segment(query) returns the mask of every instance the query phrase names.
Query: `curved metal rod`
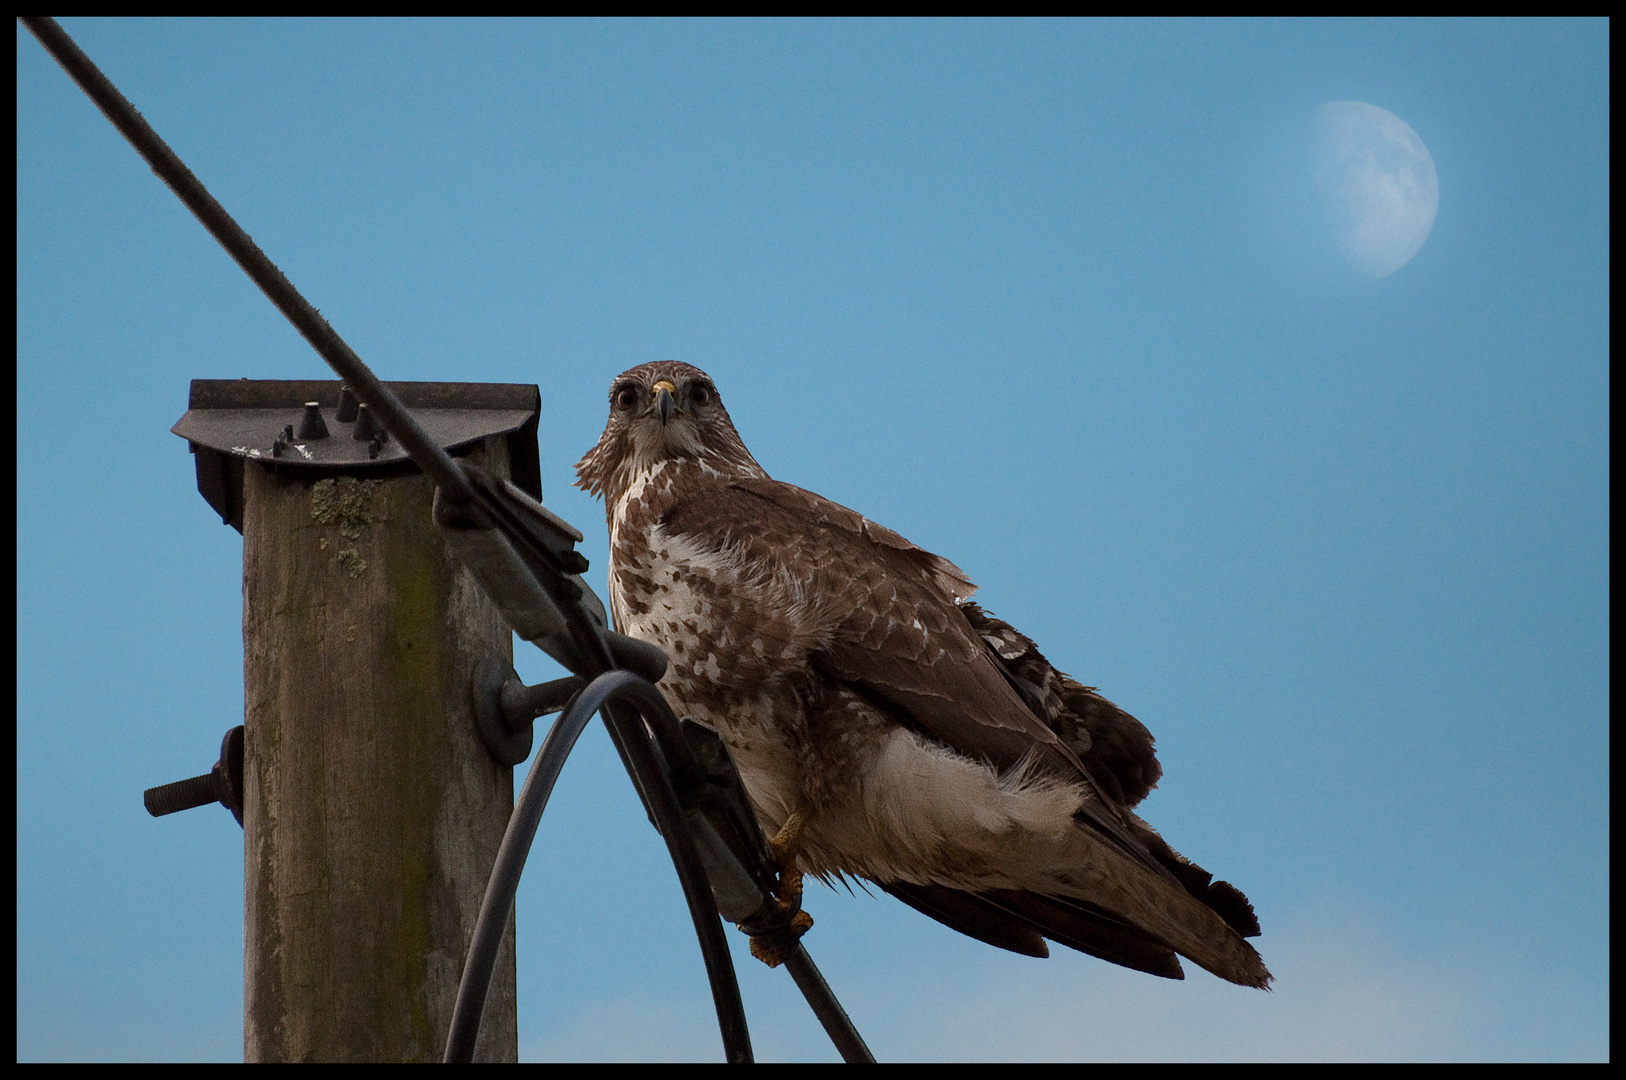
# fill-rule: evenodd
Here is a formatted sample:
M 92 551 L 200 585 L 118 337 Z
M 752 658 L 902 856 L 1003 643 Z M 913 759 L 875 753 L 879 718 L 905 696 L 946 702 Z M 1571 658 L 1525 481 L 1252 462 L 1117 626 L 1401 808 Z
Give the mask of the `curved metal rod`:
M 512 908 L 522 870 L 546 805 L 564 763 L 593 714 L 593 710 L 567 708 L 550 729 L 532 764 L 498 851 L 469 948 L 457 996 L 443 1061 L 449 1062 L 471 1062 L 500 944 Z
M 731 957 L 703 866 L 682 819 L 680 807 L 639 716 L 606 707 L 614 698 L 628 698 L 640 709 L 670 709 L 653 686 L 636 674 L 618 670 L 599 676 L 579 693 L 551 729 L 530 770 L 501 845 L 483 901 L 463 973 L 443 1061 L 450 1063 L 471 1061 L 499 945 L 523 867 L 548 798 L 564 762 L 592 715 L 604 708 L 606 722 L 626 752 L 625 761 L 667 845 L 685 893 L 707 968 L 728 1061 L 749 1062 L 753 1059 L 746 1020 Z
M 803 945 L 799 941 L 785 959 L 785 967 L 834 1045 L 847 1063 L 874 1063 L 875 1059 L 844 1009 L 836 998 Z M 682 735 L 679 722 L 666 700 L 646 681 L 640 693 L 652 705 L 645 715 L 648 735 L 661 752 L 661 758 L 670 769 L 668 783 L 677 782 L 687 790 L 699 780 L 700 769 L 691 747 Z
M 732 1063 L 751 1063 L 754 1059 L 741 995 L 724 929 L 705 869 L 683 816 L 679 802 L 640 713 L 647 713 L 656 718 L 655 728 L 677 725 L 668 704 L 652 684 L 632 672 L 617 670 L 600 675 L 588 688 L 604 685 L 604 718 L 627 751 L 626 761 L 635 769 L 652 818 L 666 843 L 688 905 L 708 975 L 727 1060 Z M 612 698 L 630 698 L 636 710 L 630 713 L 613 705 Z

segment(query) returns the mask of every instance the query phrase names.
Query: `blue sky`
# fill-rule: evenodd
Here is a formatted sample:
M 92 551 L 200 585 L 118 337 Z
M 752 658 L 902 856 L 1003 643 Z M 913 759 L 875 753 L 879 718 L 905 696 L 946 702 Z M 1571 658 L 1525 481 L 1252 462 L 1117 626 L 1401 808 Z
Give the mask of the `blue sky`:
M 1166 778 L 1141 809 L 1173 844 L 1253 897 L 1276 992 L 1245 992 L 1196 970 L 1172 984 L 1059 949 L 1039 962 L 958 937 L 888 898 L 810 888 L 810 950 L 882 1059 L 1606 1059 L 1608 1052 L 1608 30 L 1605 22 L 1017 23 L 541 23 L 66 20 L 63 24 L 354 348 L 385 378 L 540 383 L 545 501 L 584 530 L 595 585 L 607 561 L 601 507 L 570 487 L 571 465 L 598 436 L 613 375 L 651 358 L 683 359 L 712 373 L 747 444 L 770 473 L 856 508 L 967 569 L 986 606 L 1034 636 L 1052 660 L 1142 719 L 1156 735 Z M 242 710 L 240 540 L 198 497 L 185 444 L 170 433 L 193 377 L 325 378 L 328 370 L 29 36 L 17 30 L 18 510 L 17 1040 L 21 1060 L 241 1058 L 242 833 L 220 808 L 150 820 L 140 790 L 205 769 Z M 699 958 L 670 866 L 596 725 L 562 776 L 518 896 L 521 1059 L 720 1058 Z M 1282 180 L 1318 104 L 1369 101 L 1403 118 L 1427 144 L 1439 173 L 1439 218 L 1415 259 L 1378 281 L 1353 274 L 1287 213 Z M 755 963 L 732 936 L 759 1059 L 834 1057 L 786 975 Z M 548 661 L 522 645 L 518 666 L 530 682 L 550 675 Z

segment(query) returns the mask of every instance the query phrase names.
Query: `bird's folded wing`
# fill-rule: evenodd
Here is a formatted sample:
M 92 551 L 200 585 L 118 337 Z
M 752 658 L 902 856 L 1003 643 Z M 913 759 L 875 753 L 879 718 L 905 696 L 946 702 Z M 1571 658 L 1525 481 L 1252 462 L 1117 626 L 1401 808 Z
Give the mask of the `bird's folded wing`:
M 866 539 L 876 546 L 904 555 L 917 571 L 946 595 L 957 601 L 969 599 L 978 589 L 960 568 L 948 560 L 918 547 L 894 531 L 866 518 L 857 512 L 807 490 L 767 478 L 744 478 L 731 481 L 731 488 L 749 493 L 803 521 L 836 529 Z
M 745 554 L 782 562 L 787 571 L 811 573 L 826 626 L 812 663 L 829 675 L 855 684 L 906 712 L 912 725 L 961 753 L 1008 770 L 1040 750 L 1050 767 L 1083 773 L 1056 735 L 1027 708 L 971 629 L 954 601 L 974 587 L 958 568 L 843 506 L 793 486 L 769 480 L 746 480 L 730 485 L 751 498 L 739 515 L 751 521 L 754 535 L 765 539 L 794 530 L 796 542 L 773 551 L 771 541 Z
M 1082 762 L 1023 701 L 957 604 L 975 588 L 960 569 L 845 507 L 791 485 L 764 479 L 733 481 L 725 491 L 709 493 L 704 505 L 682 502 L 662 519 L 669 533 L 689 535 L 711 550 L 729 550 L 749 574 L 768 580 L 788 574 L 805 578 L 805 591 L 820 608 L 820 637 L 809 659 L 815 668 L 847 684 L 912 728 L 971 759 L 985 761 L 1002 771 L 1026 765 L 1079 785 L 1085 794 L 1077 819 L 1159 876 L 1172 878 L 1166 868 L 1139 841 Z
M 1124 807 L 1134 807 L 1154 788 L 1162 773 L 1151 734 L 1139 721 L 1096 692 L 1054 668 L 1030 638 L 972 601 L 959 606 L 974 631 L 987 645 L 1024 701 L 1083 762 L 1094 780 L 1105 784 L 1108 796 Z
M 661 519 L 671 535 L 686 534 L 701 547 L 727 555 L 743 576 L 764 582 L 797 582 L 789 605 L 817 613 L 806 659 L 816 671 L 840 681 L 904 724 L 967 757 L 1004 769 L 1036 766 L 1079 786 L 1085 796 L 1074 819 L 1106 847 L 1126 862 L 1107 876 L 1120 917 L 1071 897 L 1014 892 L 980 893 L 888 882 L 883 886 L 949 926 L 1003 947 L 1035 955 L 1034 932 L 1123 965 L 1175 978 L 1171 947 L 1227 978 L 1259 986 L 1269 979 L 1256 955 L 1225 923 L 1243 933 L 1255 928 L 1244 898 L 1180 858 L 1145 823 L 1114 803 L 1078 757 L 1028 705 L 962 605 L 973 586 L 958 568 L 836 503 L 772 480 L 748 480 L 675 507 Z M 1145 916 L 1136 927 L 1123 921 L 1132 911 Z

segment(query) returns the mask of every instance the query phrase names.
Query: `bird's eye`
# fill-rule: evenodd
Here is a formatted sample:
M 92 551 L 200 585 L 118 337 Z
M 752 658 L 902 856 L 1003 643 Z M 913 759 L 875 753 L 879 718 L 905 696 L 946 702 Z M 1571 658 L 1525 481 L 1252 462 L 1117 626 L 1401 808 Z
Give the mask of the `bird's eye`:
M 698 406 L 705 406 L 711 403 L 714 397 L 714 390 L 708 385 L 702 383 L 694 386 L 691 391 L 691 401 Z
M 615 392 L 613 399 L 615 407 L 623 411 L 630 410 L 636 405 L 638 398 L 636 387 L 628 385 L 620 388 Z

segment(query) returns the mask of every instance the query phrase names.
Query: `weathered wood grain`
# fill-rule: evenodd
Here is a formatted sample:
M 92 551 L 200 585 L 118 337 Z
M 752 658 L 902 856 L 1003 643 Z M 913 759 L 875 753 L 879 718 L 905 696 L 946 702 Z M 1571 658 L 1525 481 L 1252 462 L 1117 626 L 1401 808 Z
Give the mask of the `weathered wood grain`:
M 245 1059 L 249 1061 L 438 1061 L 444 1049 L 463 959 L 513 800 L 512 770 L 493 762 L 477 735 L 468 700 L 471 673 L 487 655 L 511 659 L 511 632 L 469 574 L 451 561 L 430 520 L 431 485 L 426 478 L 287 480 L 251 463 L 245 471 L 244 555 L 245 757 Z M 475 1060 L 512 1062 L 517 1058 L 513 922 L 510 918 Z M 506 447 L 492 439 L 473 458 L 506 476 Z

